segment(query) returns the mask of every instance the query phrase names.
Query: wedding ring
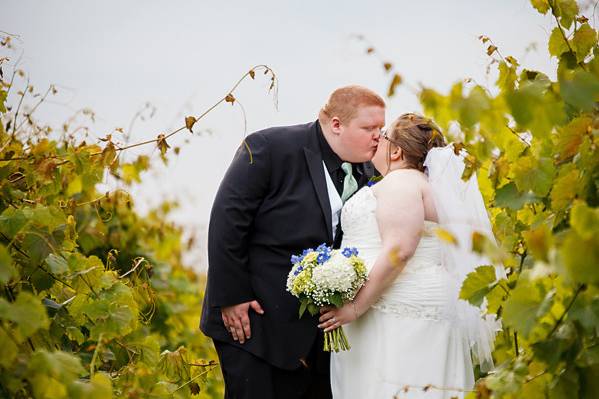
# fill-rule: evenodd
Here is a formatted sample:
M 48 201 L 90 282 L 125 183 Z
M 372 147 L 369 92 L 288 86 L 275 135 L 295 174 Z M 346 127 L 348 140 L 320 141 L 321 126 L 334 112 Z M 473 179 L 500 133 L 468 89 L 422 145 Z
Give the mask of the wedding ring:
M 336 318 L 333 316 L 331 319 L 332 322 L 335 323 L 336 323 Z

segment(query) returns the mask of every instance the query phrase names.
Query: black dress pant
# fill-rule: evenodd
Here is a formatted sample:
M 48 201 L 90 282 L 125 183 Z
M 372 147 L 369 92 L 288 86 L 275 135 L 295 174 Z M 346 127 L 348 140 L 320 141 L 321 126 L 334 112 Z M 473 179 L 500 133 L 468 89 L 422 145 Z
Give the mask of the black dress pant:
M 329 353 L 322 352 L 323 344 L 322 333 L 320 333 L 303 365 L 295 370 L 285 370 L 276 367 L 237 346 L 214 340 L 214 344 L 218 355 L 225 383 L 225 399 L 332 399 L 329 374 Z

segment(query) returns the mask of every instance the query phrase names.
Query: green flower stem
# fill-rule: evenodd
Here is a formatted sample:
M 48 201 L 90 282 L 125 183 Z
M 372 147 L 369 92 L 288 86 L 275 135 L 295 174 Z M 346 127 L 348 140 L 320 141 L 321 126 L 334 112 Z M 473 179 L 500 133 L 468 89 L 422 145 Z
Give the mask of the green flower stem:
M 351 347 L 342 327 L 337 328 L 337 329 L 324 333 L 324 351 L 332 352 L 348 351 Z

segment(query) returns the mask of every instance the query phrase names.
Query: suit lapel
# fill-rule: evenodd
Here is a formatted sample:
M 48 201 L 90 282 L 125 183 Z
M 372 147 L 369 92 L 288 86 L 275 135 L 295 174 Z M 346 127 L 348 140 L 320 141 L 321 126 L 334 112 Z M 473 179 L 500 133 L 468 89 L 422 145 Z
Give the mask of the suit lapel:
M 327 229 L 328 241 L 333 242 L 332 219 L 332 215 L 325 174 L 318 136 L 320 127 L 319 122 L 315 121 L 310 126 L 306 143 L 304 147 L 304 152 L 310 176 L 320 205 Z
M 333 240 L 331 207 L 328 194 L 322 159 L 320 152 L 316 152 L 305 146 L 304 151 L 310 176 L 320 204 L 326 223 L 329 242 Z

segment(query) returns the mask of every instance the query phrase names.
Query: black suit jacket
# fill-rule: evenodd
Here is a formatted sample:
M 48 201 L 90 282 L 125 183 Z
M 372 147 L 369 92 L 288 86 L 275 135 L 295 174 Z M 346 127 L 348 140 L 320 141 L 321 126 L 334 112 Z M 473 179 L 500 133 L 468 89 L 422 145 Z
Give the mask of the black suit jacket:
M 320 127 L 317 121 L 308 124 L 271 128 L 253 133 L 246 138 L 251 154 L 245 144 L 241 145 L 222 181 L 213 204 L 208 233 L 208 276 L 201 321 L 201 330 L 208 336 L 240 347 L 280 368 L 292 370 L 301 366 L 300 359 L 307 355 L 317 335 L 317 318 L 306 313 L 300 320 L 298 316 L 299 301 L 286 291 L 286 278 L 291 268 L 290 257 L 310 247 L 314 247 L 322 243 L 333 244 L 332 219 L 318 135 Z M 223 325 L 220 308 L 245 302 L 257 299 L 265 311 L 262 316 L 249 309 L 252 337 L 242 345 L 235 342 Z M 367 163 L 358 185 L 364 186 L 375 171 L 372 165 Z

